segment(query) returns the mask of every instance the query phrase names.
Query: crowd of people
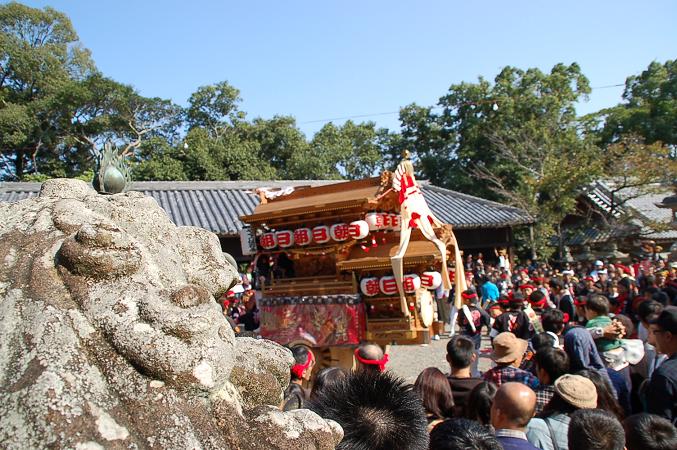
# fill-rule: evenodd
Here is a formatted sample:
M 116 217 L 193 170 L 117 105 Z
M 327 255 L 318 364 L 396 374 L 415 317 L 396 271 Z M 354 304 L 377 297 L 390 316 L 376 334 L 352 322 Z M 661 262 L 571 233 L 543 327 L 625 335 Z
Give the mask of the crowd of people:
M 345 435 L 339 449 L 554 449 L 646 450 L 677 449 L 677 305 L 676 265 L 657 260 L 626 265 L 601 261 L 556 269 L 543 264 L 530 264 L 513 270 L 473 260 L 466 267 L 472 287 L 463 293 L 464 307 L 457 315 L 447 346 L 448 374 L 433 366 L 422 371 L 412 386 L 387 370 L 388 357 L 377 344 L 364 343 L 355 350 L 356 368 L 350 372 L 339 368 L 323 368 L 311 379 L 315 362 L 311 353 L 303 347 L 291 348 L 296 362 L 282 407 L 286 409 L 307 408 L 342 425 Z M 491 367 L 482 374 L 478 371 L 482 340 L 490 342 Z M 313 381 L 312 391 L 302 388 L 305 381 Z

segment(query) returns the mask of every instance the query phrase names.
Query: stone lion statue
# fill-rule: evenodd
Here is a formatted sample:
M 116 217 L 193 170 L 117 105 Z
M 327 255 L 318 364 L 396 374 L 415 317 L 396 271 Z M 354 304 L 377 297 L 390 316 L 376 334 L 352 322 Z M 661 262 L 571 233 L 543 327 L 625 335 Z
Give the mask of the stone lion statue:
M 292 357 L 289 351 L 273 342 L 235 337 L 213 298 L 231 286 L 238 275 L 223 257 L 217 237 L 203 229 L 175 226 L 154 199 L 135 192 L 108 196 L 98 195 L 87 183 L 77 180 L 58 179 L 45 182 L 38 197 L 0 206 L 0 448 L 142 449 L 147 448 L 198 449 L 333 449 L 343 436 L 340 426 L 307 410 L 281 412 L 276 408 L 287 385 Z

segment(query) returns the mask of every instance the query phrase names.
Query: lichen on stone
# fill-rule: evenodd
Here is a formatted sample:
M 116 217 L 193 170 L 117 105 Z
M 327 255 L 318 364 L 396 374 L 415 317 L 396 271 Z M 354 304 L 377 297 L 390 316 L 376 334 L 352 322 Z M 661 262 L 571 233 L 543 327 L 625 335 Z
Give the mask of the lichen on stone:
M 231 286 L 238 275 L 224 258 L 217 237 L 203 229 L 175 226 L 154 200 L 137 192 L 103 196 L 81 181 L 60 179 L 44 182 L 39 197 L 0 206 L 0 410 L 0 447 L 96 450 L 103 448 L 317 449 L 333 449 L 343 435 L 339 426 L 308 411 L 285 413 L 275 409 L 288 382 L 289 368 L 293 361 L 289 351 L 272 342 L 235 337 L 213 297 Z

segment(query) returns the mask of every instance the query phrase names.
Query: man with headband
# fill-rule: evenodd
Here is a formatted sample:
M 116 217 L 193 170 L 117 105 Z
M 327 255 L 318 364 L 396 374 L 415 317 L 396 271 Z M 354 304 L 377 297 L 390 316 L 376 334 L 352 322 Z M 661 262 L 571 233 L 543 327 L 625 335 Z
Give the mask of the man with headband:
M 313 353 L 305 346 L 299 345 L 290 348 L 296 363 L 291 367 L 291 372 L 290 383 L 284 394 L 283 409 L 286 411 L 303 408 L 305 402 L 308 398 L 308 391 L 301 386 L 304 380 L 310 380 L 315 361 Z
M 371 343 L 361 343 L 354 352 L 356 360 L 356 370 L 383 372 L 387 363 L 389 358 L 387 354 L 385 354 L 379 345 Z

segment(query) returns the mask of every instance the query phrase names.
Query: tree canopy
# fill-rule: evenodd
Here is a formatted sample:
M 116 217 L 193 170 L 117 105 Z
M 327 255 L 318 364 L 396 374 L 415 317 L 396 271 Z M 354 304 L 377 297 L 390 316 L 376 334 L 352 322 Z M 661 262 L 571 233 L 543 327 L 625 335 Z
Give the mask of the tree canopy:
M 0 181 L 90 175 L 98 148 L 109 139 L 130 159 L 135 180 L 356 179 L 376 175 L 382 170 L 395 167 L 403 150 L 411 150 L 420 177 L 444 187 L 518 206 L 537 218 L 536 249 L 542 252 L 564 216 L 573 210 L 577 194 L 593 179 L 613 178 L 617 187 L 641 187 L 671 179 L 677 172 L 677 61 L 651 62 L 644 72 L 628 77 L 620 104 L 581 118 L 574 107 L 592 91 L 578 64 L 557 64 L 549 71 L 504 67 L 495 78 L 452 84 L 435 105 L 410 104 L 400 109 L 400 130 L 379 129 L 374 122 L 327 123 L 312 137 L 305 136 L 292 116 L 250 119 L 242 109 L 240 91 L 225 80 L 196 88 L 183 108 L 165 99 L 144 97 L 132 87 L 111 79 L 99 72 L 67 16 L 51 8 L 35 9 L 13 2 L 0 6 Z

